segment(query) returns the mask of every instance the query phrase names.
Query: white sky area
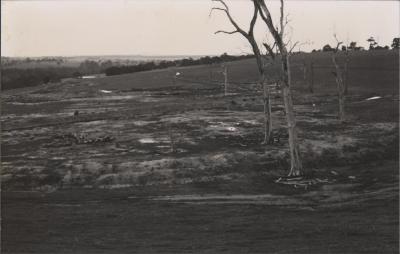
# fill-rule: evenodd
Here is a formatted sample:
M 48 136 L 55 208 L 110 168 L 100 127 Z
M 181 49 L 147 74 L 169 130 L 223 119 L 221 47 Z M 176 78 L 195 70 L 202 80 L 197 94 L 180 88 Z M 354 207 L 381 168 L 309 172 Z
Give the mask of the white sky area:
M 241 35 L 213 34 L 220 29 L 231 31 L 232 27 L 223 12 L 216 11 L 209 17 L 210 9 L 220 5 L 210 0 L 118 0 L 100 1 L 96 0 L 76 1 L 1 1 L 1 56 L 67 56 L 90 55 L 207 55 L 227 53 L 232 54 L 251 53 L 247 42 Z M 390 45 L 394 37 L 399 37 L 399 1 L 286 1 L 286 12 L 290 14 L 291 41 L 310 42 L 300 48 L 307 51 L 314 48 L 319 49 L 326 44 L 335 45 L 333 33 L 337 34 L 338 38 L 344 42 L 355 41 L 361 46 L 367 47 L 366 39 L 373 35 L 381 46 Z M 250 0 L 226 0 L 236 21 L 246 30 L 253 11 L 253 5 Z M 268 39 L 266 28 L 259 17 L 256 27 L 256 32 L 259 42 Z M 267 1 L 274 17 L 278 19 L 279 1 Z

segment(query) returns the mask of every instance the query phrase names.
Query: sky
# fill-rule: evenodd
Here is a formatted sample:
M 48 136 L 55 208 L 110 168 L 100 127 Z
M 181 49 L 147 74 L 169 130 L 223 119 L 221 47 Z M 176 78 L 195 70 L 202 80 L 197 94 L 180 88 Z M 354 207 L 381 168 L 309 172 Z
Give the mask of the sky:
M 218 30 L 234 30 L 223 12 L 215 11 L 209 16 L 211 7 L 219 7 L 218 3 L 208 0 L 85 0 L 5 1 L 1 0 L 1 55 L 17 57 L 52 56 L 120 55 L 219 55 L 225 52 L 229 54 L 242 54 L 252 52 L 247 42 L 241 35 L 213 34 Z M 335 45 L 333 34 L 346 43 L 354 40 L 361 46 L 367 47 L 366 39 L 372 36 L 382 45 L 390 45 L 393 38 L 400 35 L 399 23 L 400 1 L 328 1 L 324 0 L 298 1 L 292 0 L 285 3 L 286 11 L 289 15 L 290 24 L 286 40 L 292 42 L 299 41 L 301 45 L 294 50 L 308 51 L 315 48 L 319 49 L 326 44 Z M 243 29 L 247 31 L 254 5 L 248 0 L 226 0 L 234 17 Z M 257 40 L 260 44 L 271 39 L 263 22 L 259 18 L 256 28 Z M 279 8 L 279 0 L 266 1 L 272 12 L 274 18 L 278 18 Z

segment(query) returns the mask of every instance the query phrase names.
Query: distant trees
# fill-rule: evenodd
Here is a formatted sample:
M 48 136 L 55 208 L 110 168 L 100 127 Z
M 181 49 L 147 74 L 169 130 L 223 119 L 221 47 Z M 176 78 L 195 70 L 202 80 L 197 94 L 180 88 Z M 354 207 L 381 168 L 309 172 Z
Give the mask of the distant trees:
M 371 37 L 367 39 L 367 41 L 370 45 L 369 46 L 369 50 L 388 50 L 389 48 L 389 46 L 382 46 L 378 45 L 378 42 L 374 39 L 375 38 L 371 36 Z
M 353 41 L 346 45 L 342 45 L 341 47 L 341 51 L 357 51 L 364 50 L 364 48 L 360 46 L 357 46 L 357 42 Z M 323 47 L 322 51 L 329 52 L 335 51 L 335 48 L 332 47 L 328 44 Z
M 185 59 L 170 61 L 161 61 L 157 63 L 153 61 L 140 63 L 135 65 L 124 65 L 119 61 L 113 61 L 109 60 L 101 61 L 86 60 L 82 62 L 76 67 L 67 67 L 60 64 L 65 61 L 61 58 L 30 58 L 18 59 L 6 57 L 1 57 L 2 74 L 1 85 L 1 90 L 24 87 L 34 86 L 50 82 L 57 82 L 64 78 L 72 77 L 77 78 L 83 75 L 101 73 L 103 72 L 107 75 L 114 75 L 166 68 L 174 66 L 187 66 L 201 64 L 207 64 L 220 63 L 224 61 L 233 61 L 253 57 L 252 55 L 233 56 L 225 53 L 220 56 L 207 56 L 196 59 L 189 58 Z M 33 67 L 27 68 L 20 67 L 21 64 L 29 63 L 31 64 L 40 63 L 43 62 L 53 62 L 58 63 L 52 67 L 41 67 L 44 65 L 37 65 L 37 68 Z M 125 61 L 125 63 L 131 63 L 132 61 Z
M 349 51 L 357 51 L 364 50 L 364 48 L 359 46 L 357 46 L 357 42 L 354 41 L 350 42 L 350 43 L 347 48 Z
M 86 60 L 80 64 L 78 68 L 79 68 L 81 72 L 86 73 L 94 74 L 95 73 L 99 73 L 100 71 L 100 66 L 96 61 Z
M 27 69 L 13 68 L 6 68 L 2 69 L 1 88 L 3 90 L 17 88 L 32 86 L 40 85 L 40 84 L 58 81 L 63 78 L 73 77 L 77 70 L 76 68 L 70 67 L 51 67 L 47 68 L 31 68 Z
M 157 63 L 153 61 L 149 62 L 140 63 L 135 65 L 131 65 L 113 66 L 105 69 L 104 71 L 107 76 L 138 72 L 151 70 L 158 69 L 162 69 L 170 67 L 178 67 L 198 65 L 207 64 L 213 64 L 225 62 L 232 61 L 253 57 L 252 55 L 232 56 L 225 53 L 220 56 L 214 56 L 212 57 L 208 56 L 202 57 L 198 59 L 188 58 L 178 60 L 170 61 L 166 61 L 164 60 Z
M 369 50 L 373 50 L 378 44 L 372 36 L 371 37 L 367 39 L 367 41 L 369 44 Z
M 330 52 L 334 50 L 329 44 L 325 44 L 327 45 L 323 46 L 322 51 L 325 52 Z
M 351 41 L 348 47 L 348 49 L 352 50 L 356 50 L 357 46 L 357 42 L 352 41 L 352 43 Z
M 104 61 L 100 63 L 100 69 L 103 70 L 104 70 L 113 66 L 113 62 L 110 60 L 106 60 L 108 61 Z
M 398 37 L 396 38 L 394 38 L 391 45 L 392 49 L 399 49 L 400 47 L 400 38 Z

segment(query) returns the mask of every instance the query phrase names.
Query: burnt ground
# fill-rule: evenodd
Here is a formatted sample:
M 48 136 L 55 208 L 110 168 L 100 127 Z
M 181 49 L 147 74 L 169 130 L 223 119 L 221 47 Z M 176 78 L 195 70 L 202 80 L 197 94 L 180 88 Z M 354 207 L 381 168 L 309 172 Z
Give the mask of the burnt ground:
M 294 100 L 303 162 L 310 180 L 319 180 L 308 186 L 274 183 L 289 170 L 284 114 L 279 93 L 272 87 L 275 144 L 263 145 L 263 114 L 260 88 L 254 84 L 231 84 L 229 95 L 223 96 L 221 85 L 187 82 L 147 87 L 138 85 L 110 86 L 101 79 L 87 80 L 69 79 L 62 82 L 21 90 L 11 90 L 2 94 L 2 252 L 7 253 L 327 253 L 398 253 L 398 91 L 377 85 L 373 92 L 354 89 L 347 97 L 347 122 L 341 123 L 336 119 L 337 99 L 333 91 L 327 90 L 309 94 L 299 85 L 295 87 Z M 162 71 L 153 71 L 147 76 L 147 80 L 157 79 Z M 128 83 L 130 75 L 121 75 Z M 366 100 L 374 95 L 380 98 Z

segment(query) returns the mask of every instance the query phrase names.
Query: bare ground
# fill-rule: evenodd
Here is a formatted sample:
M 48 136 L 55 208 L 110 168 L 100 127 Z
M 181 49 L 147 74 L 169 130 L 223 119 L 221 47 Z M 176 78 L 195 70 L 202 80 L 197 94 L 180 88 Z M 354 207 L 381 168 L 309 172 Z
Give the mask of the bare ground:
M 310 180 L 319 180 L 309 185 L 287 185 L 274 182 L 288 172 L 287 138 L 279 93 L 275 92 L 273 110 L 275 144 L 262 146 L 263 124 L 261 93 L 255 84 L 230 85 L 231 95 L 224 97 L 220 86 L 194 83 L 182 83 L 175 86 L 123 89 L 108 87 L 113 93 L 105 94 L 99 90 L 105 89 L 102 81 L 67 80 L 59 84 L 51 84 L 18 92 L 8 91 L 2 95 L 2 251 L 6 253 L 307 253 L 397 253 L 398 247 L 398 97 L 378 89 L 375 93 L 353 92 L 347 97 L 347 122 L 341 123 L 336 120 L 336 97 L 329 93 L 307 94 L 301 89 L 295 90 L 295 103 L 303 161 Z M 365 100 L 376 95 L 382 97 L 375 100 Z

